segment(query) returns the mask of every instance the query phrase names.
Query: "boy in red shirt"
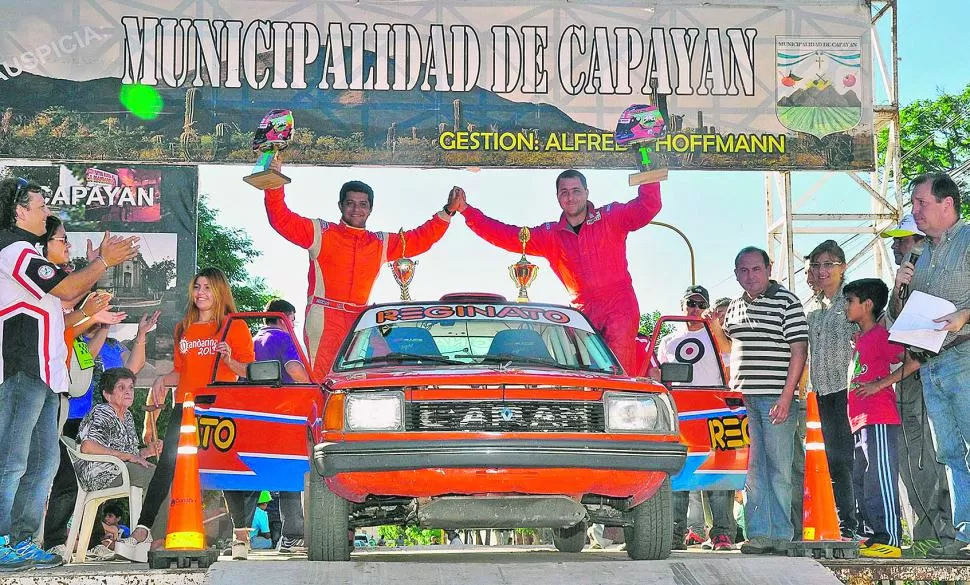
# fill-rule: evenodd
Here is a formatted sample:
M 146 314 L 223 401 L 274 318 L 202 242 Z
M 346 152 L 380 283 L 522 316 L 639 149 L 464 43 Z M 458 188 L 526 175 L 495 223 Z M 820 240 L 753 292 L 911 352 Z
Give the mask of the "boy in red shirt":
M 892 384 L 918 368 L 919 363 L 908 359 L 905 366 L 891 373 L 891 365 L 903 362 L 905 347 L 889 341 L 889 332 L 878 320 L 888 300 L 888 287 L 880 279 L 868 278 L 854 281 L 844 286 L 843 293 L 846 299 L 846 318 L 860 327 L 861 331 L 856 334 L 854 357 L 848 372 L 848 417 L 855 441 L 853 464 L 853 483 L 861 517 L 871 533 L 860 545 L 860 555 L 865 557 L 896 558 L 901 556 L 900 539 L 901 532 L 897 458 L 897 436 L 901 421 Z

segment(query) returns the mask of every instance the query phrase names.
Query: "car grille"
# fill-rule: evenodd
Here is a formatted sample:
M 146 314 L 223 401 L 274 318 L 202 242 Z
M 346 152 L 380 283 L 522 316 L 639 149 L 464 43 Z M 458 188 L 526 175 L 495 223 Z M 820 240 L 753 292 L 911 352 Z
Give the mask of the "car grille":
M 444 401 L 440 402 L 411 402 L 406 405 L 406 431 L 475 431 L 498 432 L 605 432 L 603 405 L 598 402 L 509 401 L 479 401 L 473 402 Z

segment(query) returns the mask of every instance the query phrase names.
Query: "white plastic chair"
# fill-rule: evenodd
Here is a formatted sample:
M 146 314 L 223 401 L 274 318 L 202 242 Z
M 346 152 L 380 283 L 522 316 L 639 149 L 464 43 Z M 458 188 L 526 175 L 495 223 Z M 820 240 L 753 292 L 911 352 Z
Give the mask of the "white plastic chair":
M 62 436 L 61 440 L 65 447 L 74 467 L 78 486 L 78 493 L 67 540 L 65 546 L 69 557 L 77 544 L 77 552 L 73 554 L 74 562 L 85 562 L 94 523 L 98 520 L 97 515 L 98 507 L 105 501 L 121 498 L 128 498 L 130 515 L 133 522 L 137 522 L 142 506 L 143 488 L 131 486 L 127 467 L 119 458 L 108 455 L 98 455 L 81 453 L 75 440 Z M 94 461 L 107 462 L 115 465 L 120 469 L 121 485 L 88 492 L 77 473 L 78 463 L 82 461 Z

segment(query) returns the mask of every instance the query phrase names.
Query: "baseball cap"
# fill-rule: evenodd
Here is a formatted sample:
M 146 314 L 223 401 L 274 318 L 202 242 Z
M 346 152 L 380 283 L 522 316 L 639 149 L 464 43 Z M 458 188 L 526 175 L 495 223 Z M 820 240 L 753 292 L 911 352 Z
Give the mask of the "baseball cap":
M 709 303 L 710 299 L 709 293 L 705 287 L 699 285 L 695 285 L 687 288 L 682 298 L 687 299 L 694 296 L 699 296 L 703 297 L 706 302 Z
M 897 237 L 905 237 L 915 235 L 926 235 L 918 229 L 914 216 L 911 213 L 904 216 L 896 227 L 882 232 L 880 236 L 884 238 Z

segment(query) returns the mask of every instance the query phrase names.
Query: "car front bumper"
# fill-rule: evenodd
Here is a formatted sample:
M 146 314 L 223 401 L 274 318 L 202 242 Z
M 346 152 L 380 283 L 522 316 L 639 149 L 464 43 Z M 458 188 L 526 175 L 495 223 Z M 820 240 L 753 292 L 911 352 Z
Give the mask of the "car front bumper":
M 444 441 L 440 440 L 372 441 L 321 443 L 313 446 L 312 464 L 319 475 L 329 478 L 342 473 L 409 471 L 435 468 L 544 469 L 586 469 L 628 471 L 648 471 L 675 474 L 684 464 L 687 448 L 679 443 L 656 441 L 614 441 L 571 439 L 565 440 L 487 439 L 478 440 Z

